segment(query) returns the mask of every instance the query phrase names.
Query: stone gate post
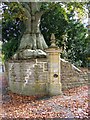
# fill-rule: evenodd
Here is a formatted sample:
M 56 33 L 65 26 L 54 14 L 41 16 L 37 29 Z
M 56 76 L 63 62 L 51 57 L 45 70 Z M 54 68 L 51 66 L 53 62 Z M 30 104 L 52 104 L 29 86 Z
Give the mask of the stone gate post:
M 51 36 L 51 46 L 46 50 L 48 59 L 48 74 L 49 78 L 48 83 L 48 91 L 50 96 L 57 95 L 61 94 L 62 92 L 61 78 L 60 75 L 61 68 L 60 61 L 60 49 L 56 46 L 55 41 L 55 37 L 53 33 Z

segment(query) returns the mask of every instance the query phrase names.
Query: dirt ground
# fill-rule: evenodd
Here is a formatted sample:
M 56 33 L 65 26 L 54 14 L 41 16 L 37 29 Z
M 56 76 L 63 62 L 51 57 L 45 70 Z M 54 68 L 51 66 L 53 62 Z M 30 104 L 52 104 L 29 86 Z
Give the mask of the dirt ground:
M 7 91 L 7 81 L 6 81 L 4 76 L 0 75 L 0 88 L 2 87 L 2 91 L 1 89 L 0 90 L 3 93 L 1 94 L 0 95 L 0 101 L 1 105 L 0 110 L 0 116 L 2 119 L 3 120 L 20 120 L 21 118 L 25 120 L 27 119 L 30 120 L 34 119 L 39 120 L 43 119 L 44 120 L 56 118 L 62 119 L 63 118 L 72 118 L 76 120 L 76 118 L 86 120 L 90 120 L 90 95 L 89 93 L 90 87 L 86 85 L 75 88 L 69 89 L 65 91 L 64 90 L 62 95 L 60 95 L 51 97 L 47 96 L 40 98 L 42 96 L 24 96 L 15 94 L 9 91 Z M 4 82 L 1 82 L 2 81 Z

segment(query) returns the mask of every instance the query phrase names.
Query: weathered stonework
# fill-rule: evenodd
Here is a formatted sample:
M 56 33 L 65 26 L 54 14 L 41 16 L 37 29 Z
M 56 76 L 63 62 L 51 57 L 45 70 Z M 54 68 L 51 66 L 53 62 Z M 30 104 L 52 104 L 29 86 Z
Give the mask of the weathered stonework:
M 46 49 L 47 57 L 43 58 L 30 58 L 19 60 L 10 60 L 8 63 L 8 68 L 9 84 L 9 88 L 12 92 L 25 95 L 48 95 L 52 96 L 53 95 L 57 95 L 61 94 L 63 90 L 70 88 L 79 86 L 84 84 L 88 84 L 88 75 L 84 73 L 73 65 L 67 61 L 64 61 L 66 60 L 60 58 L 60 49 L 56 46 L 55 41 L 55 37 L 53 33 L 51 37 L 52 42 L 50 47 Z
M 45 95 L 47 94 L 52 95 L 56 95 L 61 93 L 61 89 L 63 92 L 63 90 L 68 89 L 73 87 L 77 87 L 86 84 L 88 84 L 88 77 L 87 73 L 84 73 L 74 66 L 69 62 L 62 59 L 60 59 L 60 63 L 58 65 L 57 62 L 55 63 L 54 59 L 53 59 L 52 63 L 53 61 L 55 64 L 51 64 L 53 65 L 51 66 L 47 58 L 37 58 L 39 59 L 21 60 L 13 60 L 9 61 L 8 65 L 9 81 L 9 88 L 12 92 L 20 94 L 29 95 Z M 54 72 L 56 73 L 54 74 L 59 74 L 59 79 L 60 81 L 58 83 L 58 78 L 57 76 L 53 77 Z M 61 65 L 61 69 L 59 69 L 61 73 L 57 73 L 59 72 L 57 68 L 60 64 Z M 55 60 L 57 61 L 57 59 Z M 51 73 L 50 71 L 51 69 Z
M 46 49 L 48 61 L 48 71 L 49 75 L 47 76 L 49 76 L 48 81 L 49 79 L 48 87 L 49 85 L 48 89 L 48 93 L 50 96 L 57 95 L 61 94 L 62 92 L 61 76 L 61 69 L 60 58 L 60 54 L 61 50 L 56 46 L 55 41 L 55 37 L 53 33 L 51 36 L 51 46 L 47 49 Z
M 47 64 L 47 59 L 43 58 L 45 59 L 40 58 L 40 60 L 38 59 L 30 59 L 29 61 L 27 60 L 19 60 L 9 61 L 9 67 L 8 65 L 9 69 L 9 89 L 13 92 L 26 95 L 32 95 L 43 94 L 47 94 L 47 89 L 46 89 L 48 77 Z
M 49 76 L 48 81 L 49 79 L 49 84 L 47 85 L 49 85 L 48 89 L 49 93 L 50 96 L 54 95 L 58 95 L 62 93 L 61 77 L 61 74 L 60 76 L 61 72 L 60 57 L 60 49 L 58 48 L 49 48 L 48 50 L 47 48 L 48 60 L 48 71 L 49 75 L 47 76 Z
M 88 84 L 88 77 L 87 73 L 85 73 L 80 70 L 73 65 L 69 62 L 64 60 L 65 59 L 61 59 L 61 76 L 62 90 L 64 90 L 70 88 L 76 87 L 86 84 Z

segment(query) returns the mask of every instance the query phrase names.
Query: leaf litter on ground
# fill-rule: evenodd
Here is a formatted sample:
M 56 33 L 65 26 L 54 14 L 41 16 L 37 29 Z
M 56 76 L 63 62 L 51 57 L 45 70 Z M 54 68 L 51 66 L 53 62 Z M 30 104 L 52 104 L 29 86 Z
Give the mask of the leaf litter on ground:
M 45 97 L 38 95 L 40 96 L 24 96 L 13 93 L 9 91 L 8 94 L 10 96 L 10 100 L 5 102 L 3 102 L 2 107 L 3 111 L 2 114 L 2 118 L 47 118 L 77 118 L 81 119 L 85 118 L 88 119 L 90 114 L 89 104 L 88 104 L 90 101 L 89 102 L 88 90 L 88 86 L 81 86 L 79 87 L 78 87 L 63 91 L 63 94 L 61 95 L 51 97 L 47 96 L 43 96 Z

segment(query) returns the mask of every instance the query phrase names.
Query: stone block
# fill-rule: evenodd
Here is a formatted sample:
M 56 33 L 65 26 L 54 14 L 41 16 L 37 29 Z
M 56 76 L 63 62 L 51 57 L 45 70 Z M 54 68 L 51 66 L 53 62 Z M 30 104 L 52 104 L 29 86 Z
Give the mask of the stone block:
M 48 90 L 49 92 L 50 97 L 51 96 L 56 95 L 58 95 L 62 94 L 62 87 L 61 83 L 56 84 L 50 83 L 49 86 Z

